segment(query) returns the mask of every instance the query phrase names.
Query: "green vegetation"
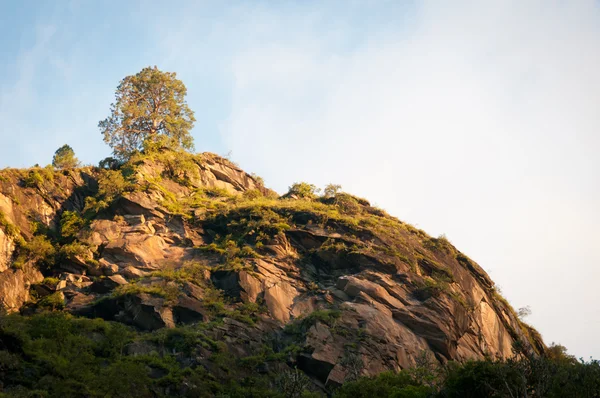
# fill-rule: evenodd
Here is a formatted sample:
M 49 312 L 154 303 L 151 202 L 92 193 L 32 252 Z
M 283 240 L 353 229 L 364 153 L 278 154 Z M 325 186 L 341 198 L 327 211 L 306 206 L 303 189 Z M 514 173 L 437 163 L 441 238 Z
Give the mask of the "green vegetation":
M 20 253 L 12 265 L 16 268 L 22 268 L 26 262 L 30 262 L 48 266 L 52 265 L 54 262 L 54 257 L 56 253 L 56 249 L 50 241 L 45 235 L 38 235 L 33 237 L 30 241 L 22 243 L 20 249 Z
M 334 309 L 326 309 L 314 311 L 305 317 L 299 318 L 287 324 L 284 329 L 286 333 L 294 335 L 303 335 L 312 326 L 319 322 L 323 323 L 329 326 L 334 327 L 341 314 L 340 310 Z
M 178 229 L 182 218 L 187 236 L 173 242 L 185 247 L 185 258 L 193 258 L 204 251 L 206 263 L 191 262 L 165 267 L 117 288 L 102 298 L 121 305 L 127 296 L 146 294 L 163 299 L 157 306 L 176 304 L 193 285 L 204 323 L 143 334 L 113 323 L 78 319 L 62 314 L 37 314 L 30 318 L 0 317 L 0 397 L 9 396 L 240 396 L 309 396 L 315 387 L 305 374 L 294 367 L 301 353 L 306 353 L 306 332 L 318 322 L 328 325 L 334 338 L 344 337 L 345 347 L 338 361 L 347 369 L 346 384 L 333 394 L 342 397 L 371 395 L 405 397 L 436 396 L 520 396 L 557 395 L 561 387 L 571 391 L 566 396 L 581 396 L 597 387 L 597 362 L 574 362 L 558 350 L 537 362 L 522 355 L 531 353 L 527 341 L 539 355 L 541 338 L 534 328 L 518 320 L 507 327 L 521 349 L 514 348 L 521 356 L 506 362 L 485 361 L 444 366 L 432 371 L 430 366 L 367 378 L 358 378 L 365 365 L 360 353 L 369 337 L 363 326 L 351 327 L 340 321 L 341 313 L 334 305 L 289 322 L 270 343 L 241 358 L 239 352 L 229 353 L 222 334 L 228 323 L 263 331 L 264 298 L 259 294 L 258 303 L 240 302 L 211 285 L 212 271 L 244 271 L 255 277 L 255 264 L 291 242 L 298 253 L 291 253 L 289 259 L 298 263 L 302 279 L 331 266 L 331 275 L 343 273 L 345 267 L 388 269 L 400 278 L 408 267 L 416 274 L 405 280 L 417 299 L 425 301 L 433 297 L 451 298 L 470 312 L 470 299 L 456 284 L 463 278 L 461 266 L 475 275 L 495 298 L 491 304 L 517 319 L 517 313 L 486 280 L 478 265 L 456 250 L 444 236 L 434 238 L 370 205 L 366 200 L 340 191 L 340 185 L 329 184 L 320 198 L 316 186 L 297 182 L 283 198 L 273 198 L 263 188 L 250 190 L 239 195 L 222 188 L 200 188 L 200 170 L 208 164 L 228 163 L 208 155 L 186 154 L 184 140 L 157 130 L 149 133 L 138 146 L 118 154 L 93 171 L 98 179 L 98 191 L 87 197 L 84 211 L 65 211 L 47 227 L 28 214 L 35 237 L 25 243 L 18 230 L 0 211 L 0 226 L 9 236 L 18 237 L 15 267 L 21 267 L 27 262 L 50 266 L 75 257 L 91 264 L 102 250 L 82 242 L 89 224 L 100 211 L 101 218 L 115 219 L 125 231 L 125 217 L 115 216 L 113 202 L 128 192 L 148 192 L 163 207 L 165 227 L 158 218 L 151 221 L 160 237 L 166 228 Z M 49 276 L 35 288 L 41 298 L 26 308 L 31 311 L 62 311 L 70 289 L 50 294 L 59 282 L 58 278 Z M 16 174 L 27 187 L 35 188 L 46 199 L 54 195 L 52 180 L 63 173 L 40 167 Z M 299 279 L 315 303 L 328 298 L 324 289 L 331 281 Z M 197 237 L 186 228 L 198 227 L 203 239 L 192 249 Z M 175 142 L 181 147 L 174 151 L 162 150 Z M 102 276 L 92 276 L 92 282 L 109 282 Z M 42 269 L 45 275 L 56 275 L 52 269 Z M 308 244 L 295 245 L 306 237 Z M 546 373 L 532 376 L 542 368 Z M 547 381 L 538 386 L 538 377 Z
M 30 170 L 27 176 L 24 180 L 24 185 L 29 188 L 39 188 L 43 186 L 44 180 L 40 173 L 35 169 L 31 169 L 33 170 Z
M 51 287 L 55 286 L 59 283 L 59 279 L 55 277 L 45 277 L 41 283 Z
M 16 237 L 20 236 L 20 231 L 18 227 L 17 227 L 9 221 L 4 213 L 0 209 L 0 226 L 3 230 L 6 235 L 12 238 L 16 238 Z
M 28 188 L 35 188 L 39 190 L 43 188 L 46 182 L 52 183 L 55 179 L 55 172 L 52 166 L 49 165 L 44 168 L 36 167 L 29 169 L 23 177 L 23 185 Z
M 163 282 L 156 282 L 151 284 L 131 283 L 119 286 L 113 291 L 113 296 L 118 297 L 128 295 L 149 294 L 155 296 L 164 298 L 168 302 L 175 302 L 180 293 L 179 288 L 175 285 Z
M 171 281 L 181 283 L 189 282 L 197 285 L 202 286 L 206 280 L 206 272 L 210 268 L 193 262 L 186 262 L 183 266 L 177 269 L 173 268 L 167 268 L 157 271 L 151 272 L 150 277 L 158 277 L 163 279 L 166 281 Z
M 347 383 L 334 393 L 335 398 L 390 397 L 447 397 L 451 398 L 508 397 L 543 397 L 547 398 L 560 397 L 596 397 L 600 389 L 600 363 L 596 361 L 578 361 L 566 355 L 562 346 L 552 346 L 550 356 L 535 358 L 515 358 L 504 361 L 483 360 L 469 362 L 462 364 L 452 362 L 445 366 L 425 366 L 404 370 L 398 373 L 386 372 L 371 378 L 364 377 L 352 382 Z
M 79 166 L 79 160 L 75 156 L 75 154 L 73 150 L 70 146 L 65 144 L 56 151 L 53 157 L 52 165 L 58 169 L 63 169 L 74 168 Z
M 325 198 L 334 197 L 339 193 L 342 187 L 338 184 L 329 184 L 324 188 L 323 195 Z
M 342 213 L 348 215 L 355 215 L 359 214 L 362 210 L 361 206 L 359 202 L 356 198 L 349 194 L 343 193 L 339 193 L 331 197 L 334 197 L 333 203 L 339 210 Z
M 142 333 L 118 323 L 78 318 L 59 312 L 54 312 L 25 317 L 15 315 L 0 317 L 0 377 L 3 383 L 2 397 L 32 396 L 65 397 L 85 396 L 90 397 L 161 397 L 178 396 L 201 397 L 219 396 L 240 397 L 324 397 L 300 369 L 284 366 L 287 357 L 299 353 L 299 347 L 292 345 L 279 352 L 266 345 L 256 350 L 255 354 L 238 360 L 216 336 L 218 324 L 208 323 Z M 419 360 L 417 367 L 396 373 L 385 372 L 373 377 L 360 377 L 328 392 L 337 398 L 406 397 L 567 397 L 595 397 L 600 389 L 600 364 L 596 361 L 578 361 L 566 354 L 563 346 L 552 345 L 546 356 L 537 358 L 515 358 L 504 361 L 485 360 L 460 364 L 451 362 L 443 366 Z M 323 312 L 311 319 L 335 323 L 335 312 Z M 47 300 L 49 307 L 60 304 L 60 296 Z M 256 372 L 265 363 L 274 364 L 266 371 Z M 188 358 L 205 357 L 200 364 Z
M 189 108 L 185 100 L 187 90 L 183 83 L 177 79 L 175 73 L 163 72 L 155 68 L 147 67 L 135 75 L 125 77 L 120 83 L 116 91 L 116 102 L 111 105 L 111 115 L 104 120 L 99 122 L 99 127 L 104 137 L 105 142 L 113 148 L 115 158 L 122 160 L 127 160 L 135 153 L 143 150 L 152 151 L 164 147 L 172 149 L 193 149 L 193 140 L 190 132 L 195 121 L 194 114 Z
M 315 185 L 304 182 L 295 183 L 290 186 L 287 194 L 288 196 L 293 195 L 299 198 L 306 199 L 314 199 L 317 197 L 319 190 Z
M 37 306 L 41 308 L 53 311 L 56 310 L 62 310 L 65 304 L 64 297 L 63 293 L 59 292 L 56 292 L 49 295 L 38 301 Z
M 61 255 L 65 258 L 70 259 L 77 257 L 90 257 L 91 252 L 89 247 L 85 244 L 81 242 L 77 241 L 72 242 L 61 246 L 59 251 Z
M 72 211 L 64 211 L 61 216 L 60 225 L 60 234 L 63 239 L 71 240 L 75 238 L 79 232 L 86 224 L 86 222 L 81 216 L 78 212 Z
M 85 201 L 84 213 L 87 218 L 91 218 L 97 213 L 109 207 L 112 202 L 120 197 L 126 192 L 130 192 L 134 190 L 135 184 L 127 178 L 125 178 L 124 173 L 128 169 L 122 169 L 120 170 L 102 170 L 102 171 L 98 179 L 98 192 L 96 196 L 88 196 Z

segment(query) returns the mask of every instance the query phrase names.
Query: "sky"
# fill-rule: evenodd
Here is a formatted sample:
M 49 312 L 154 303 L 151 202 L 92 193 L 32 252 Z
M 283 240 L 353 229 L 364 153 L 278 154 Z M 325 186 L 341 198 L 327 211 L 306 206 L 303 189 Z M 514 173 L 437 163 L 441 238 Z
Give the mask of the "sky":
M 188 88 L 188 102 L 197 119 L 193 133 L 197 150 L 228 154 L 247 171 L 262 175 L 267 185 L 282 193 L 294 182 L 307 181 L 322 186 L 332 182 L 436 236 L 444 233 L 453 244 L 483 266 L 515 308 L 529 306 L 533 313 L 525 320 L 539 330 L 547 343 L 563 343 L 575 356 L 600 358 L 600 116 L 600 8 L 599 0 L 375 1 L 178 1 L 174 4 L 162 1 L 0 1 L 0 168 L 50 164 L 54 151 L 67 142 L 85 164 L 95 164 L 110 153 L 96 124 L 107 117 L 118 81 L 150 65 L 176 73 Z

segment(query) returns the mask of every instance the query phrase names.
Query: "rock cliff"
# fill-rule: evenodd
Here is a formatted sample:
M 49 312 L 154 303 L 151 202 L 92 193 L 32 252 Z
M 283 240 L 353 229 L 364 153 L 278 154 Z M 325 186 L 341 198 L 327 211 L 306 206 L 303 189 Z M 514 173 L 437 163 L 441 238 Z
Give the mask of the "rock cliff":
M 94 168 L 60 171 L 38 168 L 27 170 L 6 169 L 0 173 L 0 293 L 2 310 L 26 315 L 48 310 L 65 311 L 78 316 L 122 322 L 144 332 L 205 323 L 206 335 L 227 347 L 227 351 L 237 358 L 253 357 L 266 350 L 279 355 L 278 360 L 263 360 L 257 367 L 298 367 L 324 388 L 341 384 L 351 375 L 369 375 L 412 367 L 425 355 L 441 363 L 489 357 L 508 358 L 516 351 L 529 356 L 539 355 L 546 347 L 536 331 L 520 321 L 483 269 L 443 238 L 434 238 L 370 205 L 368 201 L 343 193 L 315 199 L 280 197 L 226 159 L 207 153 L 198 155 L 164 152 L 150 156 L 138 156 L 116 171 Z M 199 347 L 194 357 L 210 370 L 211 347 Z M 129 345 L 129 354 L 156 349 L 150 342 Z

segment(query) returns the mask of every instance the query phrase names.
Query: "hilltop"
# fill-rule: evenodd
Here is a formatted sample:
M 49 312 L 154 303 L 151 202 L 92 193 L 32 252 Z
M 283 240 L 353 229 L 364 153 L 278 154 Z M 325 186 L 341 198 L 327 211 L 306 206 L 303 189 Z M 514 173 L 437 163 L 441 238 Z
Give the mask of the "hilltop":
M 482 268 L 442 237 L 435 238 L 371 205 L 368 201 L 340 191 L 319 197 L 309 190 L 293 191 L 281 197 L 227 159 L 208 153 L 194 155 L 180 151 L 161 150 L 150 154 L 139 154 L 114 169 L 90 167 L 56 170 L 51 168 L 7 169 L 0 172 L 0 291 L 3 312 L 24 314 L 20 317 L 5 317 L 0 342 L 13 332 L 35 326 L 26 322 L 65 322 L 67 328 L 101 328 L 105 335 L 113 328 L 125 334 L 118 353 L 131 358 L 168 358 L 178 370 L 202 368 L 213 380 L 285 373 L 297 368 L 309 377 L 316 387 L 329 390 L 359 376 L 411 368 L 424 359 L 440 364 L 488 358 L 506 360 L 516 354 L 526 357 L 541 356 L 547 349 L 537 331 L 521 321 Z M 161 377 L 173 372 L 157 364 Z M 86 324 L 84 318 L 111 322 Z M 104 335 L 107 345 L 117 344 Z

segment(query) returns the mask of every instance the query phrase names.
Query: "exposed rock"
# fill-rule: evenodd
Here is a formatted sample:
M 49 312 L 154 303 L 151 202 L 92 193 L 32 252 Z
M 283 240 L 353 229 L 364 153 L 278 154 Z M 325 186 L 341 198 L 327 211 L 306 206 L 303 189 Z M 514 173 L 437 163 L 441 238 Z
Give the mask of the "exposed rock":
M 134 234 L 130 234 L 123 238 L 117 239 L 109 243 L 104 249 L 103 254 L 107 260 L 117 264 L 135 264 L 136 267 L 143 270 L 150 270 L 157 269 L 158 265 L 157 263 L 165 258 L 166 254 L 165 249 L 167 245 L 162 237 Z
M 178 299 L 178 302 L 174 305 L 172 309 L 174 317 L 176 323 L 183 323 L 183 324 L 203 321 L 205 317 L 206 310 L 204 306 L 196 299 L 191 298 L 187 296 L 183 296 Z
M 0 230 L 0 272 L 3 272 L 8 269 L 11 265 L 11 261 L 12 257 L 15 247 L 13 240 L 5 234 L 1 227 Z
M 44 279 L 42 273 L 30 264 L 26 264 L 22 269 L 17 269 L 11 268 L 6 270 L 0 274 L 0 310 L 8 312 L 16 312 L 30 297 L 29 289 L 32 284 L 41 282 Z
M 116 319 L 125 321 L 134 325 L 144 330 L 154 330 L 166 327 L 174 327 L 175 324 L 171 308 L 164 306 L 164 302 L 161 298 L 152 297 L 146 294 L 139 294 L 141 295 L 127 296 L 124 299 L 124 314 L 120 314 Z
M 239 299 L 241 295 L 242 288 L 240 284 L 240 277 L 238 272 L 230 271 L 216 271 L 211 273 L 211 280 L 217 289 L 223 290 L 224 294 L 230 297 Z
M 96 293 L 107 293 L 113 290 L 120 285 L 124 285 L 128 283 L 121 275 L 113 275 L 105 278 L 101 278 L 94 282 L 91 286 L 91 290 Z
M 132 266 L 128 266 L 119 272 L 123 277 L 130 279 L 136 279 L 141 278 L 147 275 L 148 275 L 148 273 L 140 270 L 139 269 Z
M 281 282 L 265 290 L 264 299 L 270 313 L 273 317 L 275 319 L 285 323 L 290 319 L 290 315 L 291 307 L 298 293 L 296 289 L 286 282 Z
M 14 241 L 0 228 L 0 296 L 3 311 L 16 312 L 31 298 L 30 287 L 40 298 L 58 292 L 65 295 L 66 310 L 74 314 L 117 321 L 148 331 L 183 324 L 212 321 L 211 338 L 226 346 L 232 357 L 256 356 L 266 345 L 279 353 L 292 340 L 301 350 L 289 352 L 288 364 L 296 364 L 321 385 L 332 388 L 343 383 L 354 370 L 342 360 L 350 355 L 361 365 L 360 374 L 368 375 L 411 367 L 424 352 L 439 362 L 511 356 L 514 343 L 518 341 L 529 356 L 545 350 L 542 340 L 527 333 L 512 309 L 494 296 L 493 283 L 482 268 L 447 243 L 435 239 L 372 208 L 367 201 L 355 198 L 350 210 L 338 206 L 335 198 L 298 202 L 287 199 L 255 202 L 235 196 L 255 189 L 265 195 L 274 194 L 226 159 L 210 154 L 191 156 L 181 168 L 175 155 L 167 152 L 140 160 L 134 170 L 135 190 L 121 193 L 98 217 L 76 235 L 91 250 L 43 271 L 61 280 L 52 286 L 31 263 L 20 269 L 11 268 L 15 249 Z M 0 183 L 0 208 L 10 222 L 18 227 L 26 242 L 33 238 L 32 219 L 56 234 L 63 211 L 83 211 L 86 196 L 97 194 L 97 170 L 83 169 L 67 173 L 60 173 L 40 187 L 24 187 L 22 172 L 9 173 Z M 209 367 L 210 349 L 198 346 L 198 358 L 184 358 L 192 364 Z M 130 355 L 144 355 L 157 349 L 151 344 L 127 346 Z M 226 300 L 216 304 L 212 288 L 223 290 Z M 223 254 L 223 243 L 229 240 L 238 246 Z M 278 364 L 264 363 L 256 371 L 265 372 Z M 131 289 L 122 289 L 114 290 L 130 282 Z

